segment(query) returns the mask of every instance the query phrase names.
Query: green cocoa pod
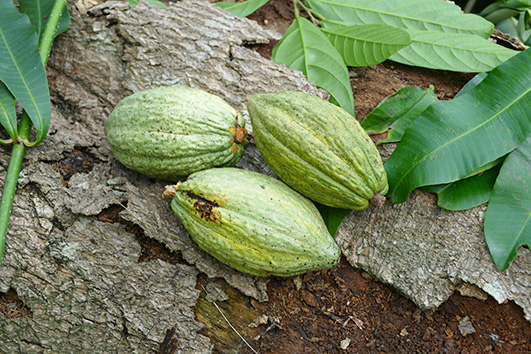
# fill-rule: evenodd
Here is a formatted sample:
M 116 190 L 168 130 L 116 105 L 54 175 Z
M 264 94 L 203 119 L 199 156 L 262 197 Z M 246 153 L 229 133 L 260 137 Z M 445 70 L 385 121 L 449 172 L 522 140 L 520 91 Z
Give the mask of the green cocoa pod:
M 248 102 L 248 109 L 252 122 L 254 138 L 259 151 L 274 173 L 287 184 L 309 198 L 324 205 L 340 208 L 361 210 L 367 208 L 369 200 L 380 207 L 386 199 L 381 195 L 388 191 L 387 176 L 379 153 L 374 144 L 355 118 L 341 108 L 310 94 L 286 91 L 252 96 Z
M 318 211 L 311 201 L 294 191 L 282 182 L 272 177 L 255 172 L 234 168 L 215 168 L 194 173 L 184 182 L 177 185 L 176 189 L 167 188 L 167 195 L 175 193 L 171 204 L 172 208 L 199 247 L 225 264 L 239 271 L 259 276 L 292 276 L 310 271 L 331 268 L 338 263 L 340 255 L 339 248 L 328 231 Z
M 110 144 L 113 155 L 126 167 L 151 177 L 175 182 L 193 172 L 218 166 L 233 166 L 241 159 L 246 144 L 245 121 L 233 108 L 222 99 L 199 89 L 180 87 L 164 87 L 139 92 L 125 98 L 119 102 L 105 123 L 105 133 Z

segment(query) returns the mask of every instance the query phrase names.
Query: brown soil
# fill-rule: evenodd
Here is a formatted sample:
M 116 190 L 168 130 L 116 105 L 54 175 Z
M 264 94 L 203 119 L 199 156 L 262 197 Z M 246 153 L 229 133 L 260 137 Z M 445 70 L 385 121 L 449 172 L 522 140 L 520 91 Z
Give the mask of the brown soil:
M 435 311 L 421 311 L 410 301 L 402 296 L 393 289 L 374 280 L 365 272 L 353 268 L 344 260 L 339 266 L 331 270 L 309 273 L 302 277 L 302 284 L 298 290 L 293 279 L 273 279 L 268 286 L 270 301 L 257 306 L 259 312 L 266 314 L 271 321 L 278 321 L 278 325 L 250 343 L 260 354 L 294 353 L 316 354 L 327 353 L 527 353 L 531 353 L 531 325 L 524 319 L 522 310 L 513 303 L 500 305 L 491 298 L 484 301 L 455 294 Z M 459 327 L 460 321 L 465 322 L 467 317 L 476 333 L 462 335 Z M 239 353 L 252 354 L 251 350 L 243 345 Z

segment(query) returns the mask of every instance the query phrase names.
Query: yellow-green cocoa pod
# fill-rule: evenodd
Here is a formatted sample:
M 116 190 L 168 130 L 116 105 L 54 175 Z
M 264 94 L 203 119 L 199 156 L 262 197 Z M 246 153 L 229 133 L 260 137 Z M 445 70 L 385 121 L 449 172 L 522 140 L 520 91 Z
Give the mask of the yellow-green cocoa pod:
M 196 171 L 219 166 L 233 166 L 241 159 L 246 143 L 245 121 L 237 111 L 222 99 L 199 89 L 180 87 L 165 87 L 138 92 L 121 100 L 105 122 L 105 132 L 113 154 L 123 165 L 150 177 L 176 182 L 180 179 Z
M 175 193 L 171 204 L 172 208 L 199 247 L 225 264 L 239 271 L 259 276 L 290 276 L 316 270 L 331 268 L 338 263 L 340 255 L 339 248 L 328 231 L 320 214 L 312 202 L 290 188 L 281 181 L 269 176 L 255 172 L 234 168 L 215 168 L 194 173 L 186 181 L 166 189 L 168 194 Z
M 380 207 L 386 199 L 382 196 L 388 189 L 387 177 L 380 155 L 373 142 L 354 117 L 339 107 L 312 95 L 299 92 L 286 91 L 252 96 L 248 102 L 248 109 L 252 122 L 254 138 L 259 151 L 274 173 L 287 184 L 309 198 L 324 205 L 340 208 L 361 210 L 369 207 L 369 201 Z

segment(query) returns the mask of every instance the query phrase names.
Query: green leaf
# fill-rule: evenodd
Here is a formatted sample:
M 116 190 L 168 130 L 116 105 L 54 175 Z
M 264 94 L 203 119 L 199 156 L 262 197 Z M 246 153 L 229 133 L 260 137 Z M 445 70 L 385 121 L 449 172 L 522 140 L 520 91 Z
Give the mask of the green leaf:
M 531 247 L 531 135 L 523 143 L 508 156 L 500 171 L 499 177 L 496 181 L 492 195 L 490 199 L 485 218 L 484 227 L 486 241 L 493 259 L 499 270 L 503 271 L 509 267 L 509 263 L 515 258 L 519 246 L 525 244 Z
M 307 78 L 312 81 L 319 87 L 324 89 L 330 93 L 332 102 L 336 102 L 349 113 L 354 115 L 354 100 L 347 67 L 339 54 L 321 31 L 309 21 L 301 17 L 296 17 L 294 21 L 282 38 L 273 49 L 272 54 L 272 60 L 278 63 L 288 65 L 291 69 L 302 71 Z
M 217 2 L 216 5 L 237 16 L 242 17 L 248 16 L 267 3 L 270 0 L 248 0 L 240 3 L 234 2 Z
M 27 16 L 18 12 L 11 0 L 0 0 L 0 54 L 0 78 L 19 102 L 28 114 L 37 131 L 36 143 L 40 142 L 46 135 L 49 126 L 51 111 L 49 89 L 45 70 L 38 51 L 38 41 L 36 33 Z
M 466 176 L 463 177 L 463 179 L 466 179 L 482 173 L 496 166 L 501 164 L 505 159 L 508 156 L 504 155 L 500 157 L 482 166 L 481 166 L 470 173 Z
M 406 129 L 428 106 L 437 101 L 433 86 L 427 89 L 411 86 L 406 86 L 398 91 L 394 94 L 387 97 L 371 112 L 367 116 L 360 125 L 369 133 L 382 133 L 391 127 L 386 140 L 379 141 L 378 143 L 396 142 L 400 141 Z
M 520 41 L 527 45 L 530 41 L 531 37 L 531 8 L 530 8 L 525 11 L 520 13 L 517 24 L 516 28 Z
M 56 0 L 19 0 L 19 8 L 21 13 L 25 13 L 29 17 L 30 21 L 34 27 L 38 38 L 40 39 L 46 25 L 48 17 L 50 14 L 55 1 Z M 70 24 L 70 16 L 67 8 L 65 6 L 58 28 L 56 32 L 56 36 L 61 33 L 67 30 Z
M 478 72 L 489 71 L 499 64 L 513 56 L 516 52 L 493 43 L 487 40 L 493 30 L 493 24 L 476 15 L 470 14 L 463 14 L 457 5 L 439 0 L 426 0 L 420 2 L 416 0 L 392 0 L 388 1 L 372 0 L 308 0 L 310 6 L 325 18 L 323 25 L 328 28 L 334 26 L 350 26 L 354 24 L 384 24 L 407 30 L 412 43 L 391 56 L 390 59 L 404 64 L 429 68 L 466 72 Z
M 482 173 L 459 181 L 444 185 L 437 185 L 424 187 L 423 190 L 438 194 L 438 206 L 445 209 L 454 211 L 465 210 L 478 206 L 489 201 L 493 187 L 501 167 L 501 163 Z
M 165 4 L 160 1 L 156 0 L 145 0 L 149 3 L 156 6 L 166 9 L 167 7 Z M 135 6 L 139 4 L 140 0 L 128 0 L 129 5 L 131 9 L 134 9 Z
M 476 87 L 454 100 L 437 102 L 431 105 L 410 125 L 397 148 L 385 164 L 390 186 L 389 194 L 392 203 L 400 203 L 406 200 L 409 194 L 413 189 L 421 186 L 448 183 L 461 179 L 483 166 L 510 152 L 522 143 L 531 132 L 531 65 L 531 50 L 526 50 L 497 67 Z
M 384 1 L 380 0 L 306 0 L 310 7 L 327 20 L 352 24 L 384 24 L 399 28 L 416 30 L 466 33 L 475 34 L 487 39 L 491 35 L 494 29 L 493 24 L 474 14 L 463 14 L 460 8 L 452 3 L 440 0 L 388 0 Z
M 331 235 L 333 236 L 336 234 L 337 230 L 341 224 L 344 219 L 351 210 L 345 209 L 335 208 L 323 205 L 318 203 L 314 203 L 319 211 Z
M 15 99 L 11 93 L 5 85 L 0 81 L 0 123 L 6 130 L 13 141 L 17 141 L 18 134 L 17 129 L 17 119 L 16 114 Z M 9 143 L 6 141 L 0 140 L 0 143 Z
M 168 8 L 163 2 L 156 0 L 147 0 L 147 2 L 153 5 L 166 9 Z
M 408 30 L 412 41 L 411 45 L 402 49 L 388 59 L 404 64 L 429 68 L 462 72 L 484 72 L 492 70 L 495 67 L 520 52 L 512 50 L 496 44 L 477 35 L 464 33 L 452 33 L 421 31 Z
M 497 1 L 483 9 L 479 14 L 487 20 L 495 24 L 497 24 L 507 19 L 516 15 L 520 12 L 524 11 L 526 8 L 531 7 L 531 1 Z
M 480 73 L 476 75 L 471 79 L 471 80 L 466 83 L 456 95 L 454 98 L 455 99 L 469 91 L 478 85 L 487 75 L 487 73 Z
M 408 33 L 406 31 L 389 26 L 376 24 L 371 24 L 367 25 L 357 25 L 341 27 L 325 28 L 321 28 L 336 49 L 342 56 L 347 66 L 366 66 L 378 64 L 389 58 L 390 56 L 411 43 Z

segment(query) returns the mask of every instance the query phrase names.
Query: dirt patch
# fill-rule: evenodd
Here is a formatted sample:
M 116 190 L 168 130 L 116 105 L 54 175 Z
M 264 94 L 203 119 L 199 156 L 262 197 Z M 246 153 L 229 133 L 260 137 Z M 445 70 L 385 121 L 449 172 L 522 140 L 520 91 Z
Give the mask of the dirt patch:
M 355 100 L 355 110 L 356 118 L 361 121 L 386 97 L 397 92 L 400 89 L 406 86 L 416 86 L 427 88 L 433 85 L 435 93 L 439 100 L 445 100 L 452 99 L 466 83 L 473 78 L 474 74 L 439 71 L 407 66 L 402 64 L 387 61 L 383 63 L 367 67 L 363 67 L 355 68 L 351 74 L 351 82 Z
M 65 157 L 61 161 L 53 162 L 52 164 L 55 170 L 60 173 L 63 179 L 62 183 L 65 186 L 67 186 L 70 179 L 75 173 L 86 173 L 90 172 L 93 168 L 95 163 L 99 163 L 98 159 L 92 156 L 84 149 L 76 149 L 71 152 L 67 153 Z
M 367 273 L 353 268 L 344 260 L 334 269 L 306 274 L 301 278 L 299 288 L 293 279 L 273 279 L 268 286 L 269 302 L 257 305 L 260 312 L 278 321 L 278 325 L 250 344 L 260 353 L 303 353 L 307 354 L 338 353 L 529 353 L 531 349 L 531 325 L 524 319 L 522 310 L 513 303 L 500 305 L 491 298 L 484 301 L 455 294 L 435 311 L 421 311 L 411 302 L 391 288 L 372 279 Z M 251 349 L 243 348 L 239 353 L 252 354 Z
M 0 292 L 0 313 L 8 319 L 13 320 L 19 318 L 31 318 L 33 314 L 28 306 L 27 307 L 14 289 L 11 289 L 4 293 Z

